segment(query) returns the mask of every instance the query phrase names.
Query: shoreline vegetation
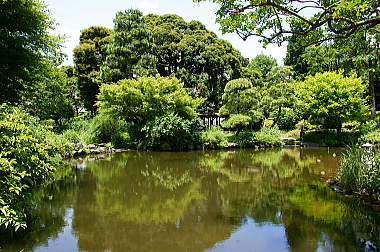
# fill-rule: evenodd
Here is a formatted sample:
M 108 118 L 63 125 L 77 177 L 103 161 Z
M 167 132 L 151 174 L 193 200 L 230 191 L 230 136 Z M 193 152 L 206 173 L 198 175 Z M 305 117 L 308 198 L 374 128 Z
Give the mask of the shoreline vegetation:
M 338 173 L 336 177 L 327 181 L 327 182 L 333 190 L 339 193 L 351 195 L 357 195 L 375 203 L 380 204 L 380 157 L 379 146 L 375 146 L 371 144 L 363 144 L 365 145 L 351 147 L 347 148 L 343 155 L 338 171 Z
M 16 232 L 26 228 L 31 219 L 30 210 L 33 205 L 31 190 L 55 180 L 64 158 L 117 151 L 123 149 L 172 151 L 183 151 L 195 149 L 252 148 L 283 147 L 286 143 L 325 146 L 349 146 L 366 143 L 380 145 L 380 116 L 375 112 L 376 102 L 374 83 L 379 80 L 378 42 L 373 44 L 376 38 L 360 30 L 345 40 L 305 47 L 306 37 L 289 36 L 288 53 L 283 67 L 273 57 L 260 54 L 252 59 L 247 59 L 227 41 L 220 38 L 198 21 L 186 21 L 178 15 L 144 15 L 140 10 L 132 9 L 116 12 L 113 29 L 99 26 L 91 26 L 81 31 L 79 43 L 73 52 L 74 65 L 63 67 L 62 37 L 51 35 L 56 28 L 47 6 L 41 0 L 13 0 L 0 3 L 2 16 L 0 52 L 4 55 L 0 60 L 0 157 L 0 232 Z M 363 163 L 367 154 L 351 148 L 343 160 L 338 180 L 348 191 L 377 195 L 379 177 L 377 152 L 371 165 Z M 199 114 L 224 117 L 219 126 L 202 125 Z M 320 59 L 315 55 L 329 55 Z M 322 36 L 322 29 L 315 37 Z

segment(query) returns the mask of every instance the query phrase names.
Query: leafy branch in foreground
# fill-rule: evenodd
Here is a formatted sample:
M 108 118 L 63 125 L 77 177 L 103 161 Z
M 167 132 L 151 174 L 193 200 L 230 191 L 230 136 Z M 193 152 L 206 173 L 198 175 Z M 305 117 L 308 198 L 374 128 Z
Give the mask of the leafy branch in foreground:
M 288 39 L 292 35 L 304 36 L 313 33 L 317 35 L 312 43 L 318 44 L 328 40 L 342 38 L 346 38 L 359 31 L 365 30 L 378 35 L 380 34 L 380 2 L 377 0 L 339 0 L 335 1 L 311 0 L 233 0 L 228 1 L 224 0 L 214 0 L 212 1 L 221 5 L 217 13 L 217 21 L 221 26 L 222 31 L 225 33 L 235 32 L 244 40 L 251 36 L 259 36 L 264 43 L 276 43 L 280 44 Z M 193 1 L 200 2 L 206 0 L 195 0 Z

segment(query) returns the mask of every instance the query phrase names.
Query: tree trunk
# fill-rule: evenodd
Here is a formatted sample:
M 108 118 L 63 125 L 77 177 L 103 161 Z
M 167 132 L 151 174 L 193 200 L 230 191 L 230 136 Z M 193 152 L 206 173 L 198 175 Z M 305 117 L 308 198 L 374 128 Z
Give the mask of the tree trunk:
M 375 84 L 376 80 L 375 79 L 374 73 L 371 68 L 369 72 L 369 86 L 371 105 L 371 119 L 373 119 L 374 120 L 376 116 L 376 101 Z

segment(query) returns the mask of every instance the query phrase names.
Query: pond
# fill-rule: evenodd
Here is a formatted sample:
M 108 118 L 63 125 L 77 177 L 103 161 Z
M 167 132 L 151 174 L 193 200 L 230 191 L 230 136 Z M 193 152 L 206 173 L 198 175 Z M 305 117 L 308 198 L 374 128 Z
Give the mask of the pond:
M 70 177 L 37 192 L 40 196 L 32 231 L 6 244 L 2 251 L 150 251 L 160 252 L 197 251 L 217 252 L 228 251 L 356 251 L 360 250 L 371 251 L 380 242 L 380 211 L 374 206 L 366 204 L 360 199 L 337 194 L 326 185 L 326 180 L 334 176 L 341 156 L 341 149 L 312 149 L 287 148 L 262 151 L 246 150 L 176 152 L 124 152 L 101 158 L 77 161 Z

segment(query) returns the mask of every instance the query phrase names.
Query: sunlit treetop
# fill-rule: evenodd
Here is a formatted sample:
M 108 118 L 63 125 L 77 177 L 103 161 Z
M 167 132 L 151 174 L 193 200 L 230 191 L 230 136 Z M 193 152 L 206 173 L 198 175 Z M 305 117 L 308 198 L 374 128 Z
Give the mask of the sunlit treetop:
M 244 40 L 251 36 L 259 36 L 264 43 L 275 43 L 280 44 L 288 39 L 292 35 L 302 35 L 314 34 L 314 38 L 311 43 L 317 44 L 328 40 L 340 38 L 346 38 L 359 31 L 367 30 L 378 37 L 380 33 L 380 0 L 212 0 L 213 2 L 218 3 L 220 7 L 217 12 L 217 21 L 221 26 L 222 32 L 229 33 L 235 32 Z M 193 0 L 197 2 L 205 1 L 207 0 Z

